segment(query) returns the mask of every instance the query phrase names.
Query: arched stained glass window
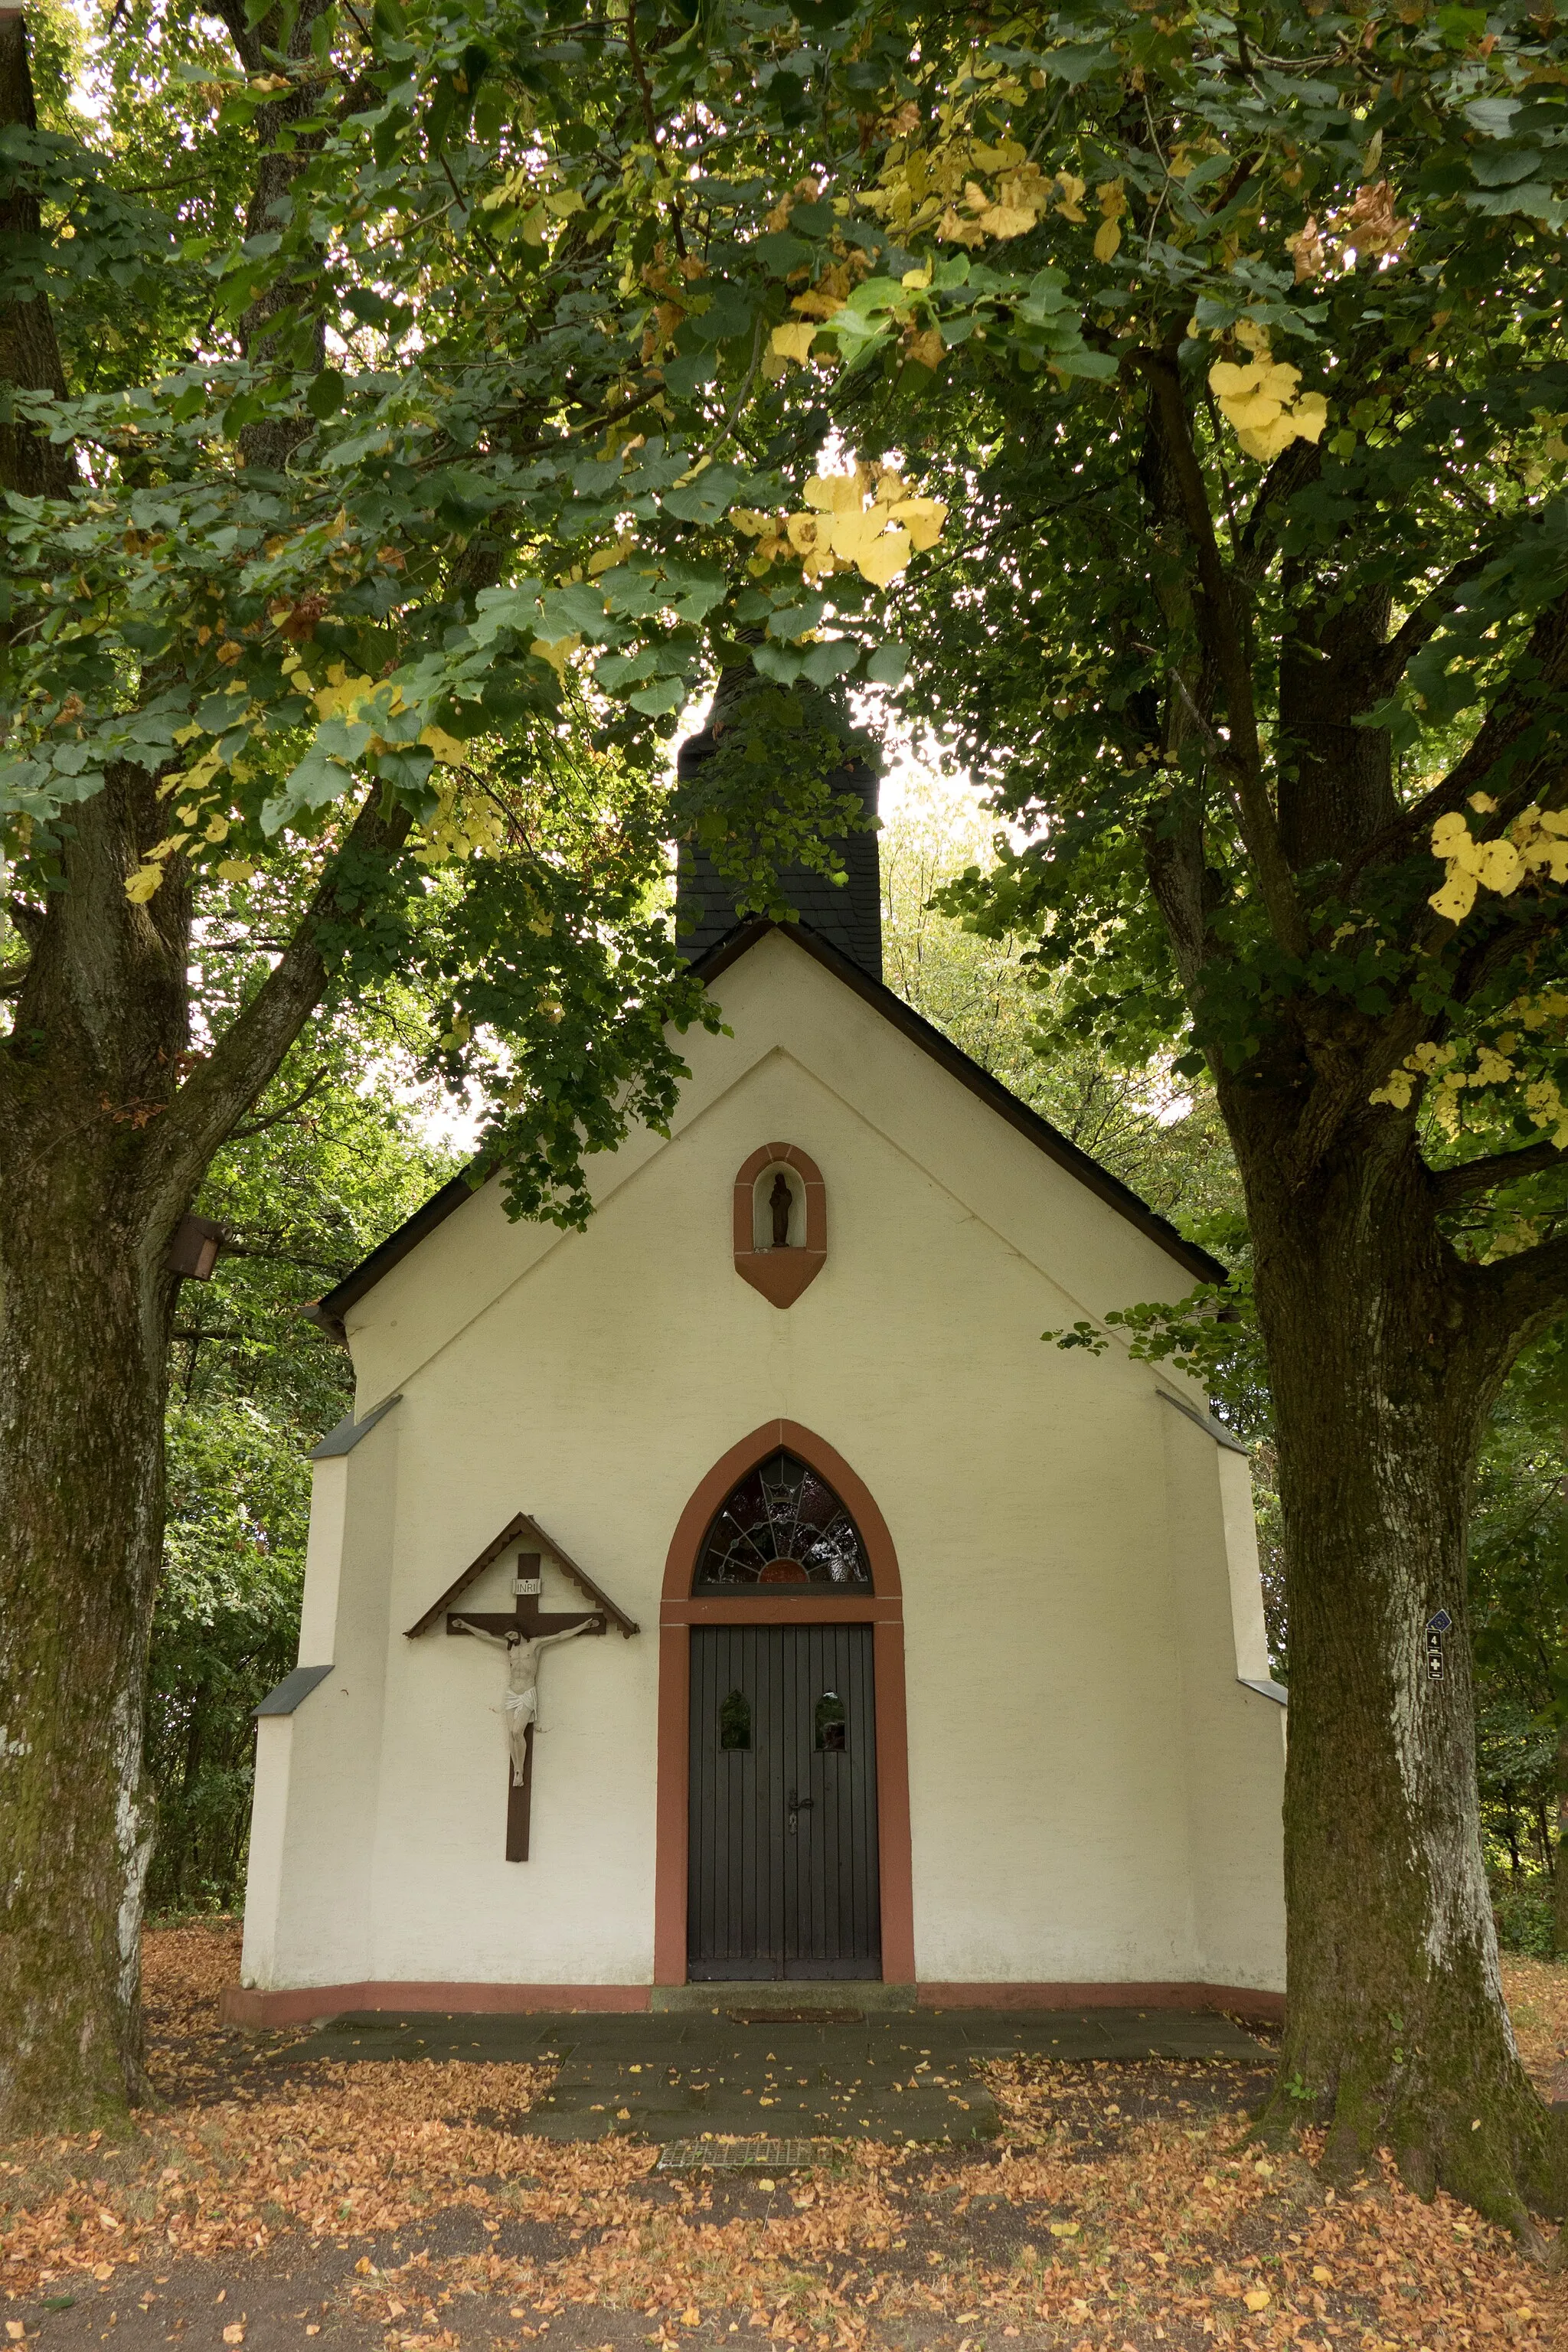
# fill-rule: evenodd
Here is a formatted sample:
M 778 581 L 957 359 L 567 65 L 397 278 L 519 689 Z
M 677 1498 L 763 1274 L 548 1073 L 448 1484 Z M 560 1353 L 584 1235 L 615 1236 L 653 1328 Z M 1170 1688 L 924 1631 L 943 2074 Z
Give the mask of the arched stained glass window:
M 699 1560 L 693 1589 L 697 1592 L 728 1592 L 792 1585 L 870 1592 L 873 1582 L 865 1548 L 853 1518 L 825 1478 L 795 1456 L 782 1449 L 755 1469 L 732 1491 L 710 1527 Z

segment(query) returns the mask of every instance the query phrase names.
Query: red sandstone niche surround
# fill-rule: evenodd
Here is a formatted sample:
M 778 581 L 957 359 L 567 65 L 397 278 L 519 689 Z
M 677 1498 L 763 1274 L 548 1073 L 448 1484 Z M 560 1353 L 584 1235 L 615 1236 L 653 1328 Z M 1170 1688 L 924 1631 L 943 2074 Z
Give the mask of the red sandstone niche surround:
M 798 1146 L 777 1142 L 763 1145 L 747 1158 L 734 1180 L 732 1225 L 735 1270 L 777 1308 L 791 1307 L 821 1271 L 826 1254 L 826 1186 L 816 1161 Z M 783 1165 L 795 1171 L 802 1180 L 805 1194 L 805 1246 L 759 1250 L 754 1247 L 754 1192 L 757 1181 L 766 1168 Z

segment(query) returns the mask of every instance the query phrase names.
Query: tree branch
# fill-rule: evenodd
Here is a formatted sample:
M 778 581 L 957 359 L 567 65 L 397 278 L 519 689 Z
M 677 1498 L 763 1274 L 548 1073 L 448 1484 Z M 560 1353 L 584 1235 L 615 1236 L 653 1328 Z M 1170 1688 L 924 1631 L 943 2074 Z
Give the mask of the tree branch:
M 1458 589 L 1482 572 L 1492 559 L 1489 549 L 1476 551 L 1453 567 L 1410 614 L 1398 631 L 1375 654 L 1367 666 L 1367 674 L 1376 692 L 1385 695 L 1394 689 L 1410 659 L 1431 639 L 1445 618 L 1452 612 Z
M 1192 440 L 1176 362 L 1166 352 L 1145 352 L 1143 358 L 1188 536 L 1195 557 L 1201 590 L 1198 607 L 1201 632 L 1223 688 L 1230 727 L 1230 764 L 1236 778 L 1238 823 L 1276 937 L 1290 954 L 1305 953 L 1309 934 L 1264 782 L 1251 675 L 1243 635 L 1214 531 L 1206 488 Z
M 351 1269 L 342 1259 L 330 1261 L 299 1254 L 280 1246 L 241 1242 L 226 1238 L 221 1246 L 221 1254 L 225 1256 L 293 1266 L 318 1276 L 325 1276 L 334 1284 L 342 1280 Z
M 1558 1318 L 1568 1305 L 1568 1233 L 1525 1251 L 1484 1266 L 1468 1269 L 1471 1279 L 1479 1283 L 1501 1316 L 1516 1342 L 1522 1345 Z
M 1237 547 L 1236 568 L 1241 577 L 1252 583 L 1262 576 L 1278 548 L 1278 535 L 1274 521 L 1290 497 L 1321 472 L 1321 457 L 1318 446 L 1300 439 L 1288 446 L 1273 463 L 1253 502 Z
M 1539 615 L 1531 634 L 1526 658 L 1535 673 L 1528 688 L 1514 678 L 1488 713 L 1468 750 L 1439 782 L 1366 845 L 1340 875 L 1335 888 L 1343 894 L 1365 866 L 1400 857 L 1438 816 L 1460 809 L 1469 793 L 1494 781 L 1492 772 L 1512 747 L 1543 719 L 1543 703 L 1568 680 L 1568 597 L 1566 593 Z M 1511 797 L 1519 807 L 1530 800 L 1536 762 L 1532 761 L 1524 781 L 1514 787 Z
M 1428 1171 L 1435 1201 L 1439 1212 L 1453 1209 L 1472 1195 L 1521 1177 L 1556 1166 L 1568 1166 L 1568 1157 L 1549 1137 L 1526 1147 L 1486 1156 L 1443 1170 Z
M 174 1222 L 188 1203 L 212 1157 L 269 1083 L 327 988 L 328 970 L 318 942 L 321 926 L 332 917 L 352 920 L 353 910 L 341 895 L 349 872 L 365 854 L 377 855 L 400 846 L 414 820 L 405 809 L 383 814 L 380 788 L 374 786 L 321 881 L 282 955 L 257 992 L 149 1129 L 142 1181 L 153 1228 Z
M 277 1111 L 235 1128 L 228 1138 L 231 1142 L 248 1139 L 283 1122 L 312 1097 L 326 1082 L 330 1075 L 329 1067 L 323 1066 L 297 1096 Z
M 30 299 L 0 302 L 0 383 L 28 392 L 47 393 L 63 402 L 68 391 L 57 335 L 47 299 L 40 292 Z M 0 490 L 59 499 L 70 496 L 78 481 L 75 459 L 68 448 L 52 441 L 20 421 L 0 424 Z M 20 11 L 0 14 L 0 128 L 37 131 L 26 20 Z M 42 240 L 38 201 L 16 175 L 0 203 L 0 245 L 17 252 Z

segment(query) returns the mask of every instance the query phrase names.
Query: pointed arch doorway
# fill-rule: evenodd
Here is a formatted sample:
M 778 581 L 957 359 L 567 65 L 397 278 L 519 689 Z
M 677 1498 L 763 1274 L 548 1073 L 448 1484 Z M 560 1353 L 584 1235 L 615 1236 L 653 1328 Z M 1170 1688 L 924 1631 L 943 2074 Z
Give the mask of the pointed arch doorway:
M 661 1608 L 655 1983 L 837 1978 L 914 1981 L 901 1589 L 890 1536 L 869 1490 L 837 1453 L 800 1423 L 766 1423 L 722 1456 L 691 1496 L 669 1546 Z

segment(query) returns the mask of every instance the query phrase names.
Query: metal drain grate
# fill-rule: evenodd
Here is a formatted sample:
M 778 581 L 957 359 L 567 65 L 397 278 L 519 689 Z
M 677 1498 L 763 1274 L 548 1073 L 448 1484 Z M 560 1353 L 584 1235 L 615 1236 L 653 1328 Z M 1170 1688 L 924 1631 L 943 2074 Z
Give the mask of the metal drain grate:
M 725 2139 L 716 2137 L 679 2139 L 665 2145 L 654 2168 L 661 2172 L 697 2168 L 752 2168 L 770 2171 L 809 2168 L 828 2160 L 834 2152 L 833 2144 L 805 2140 Z

